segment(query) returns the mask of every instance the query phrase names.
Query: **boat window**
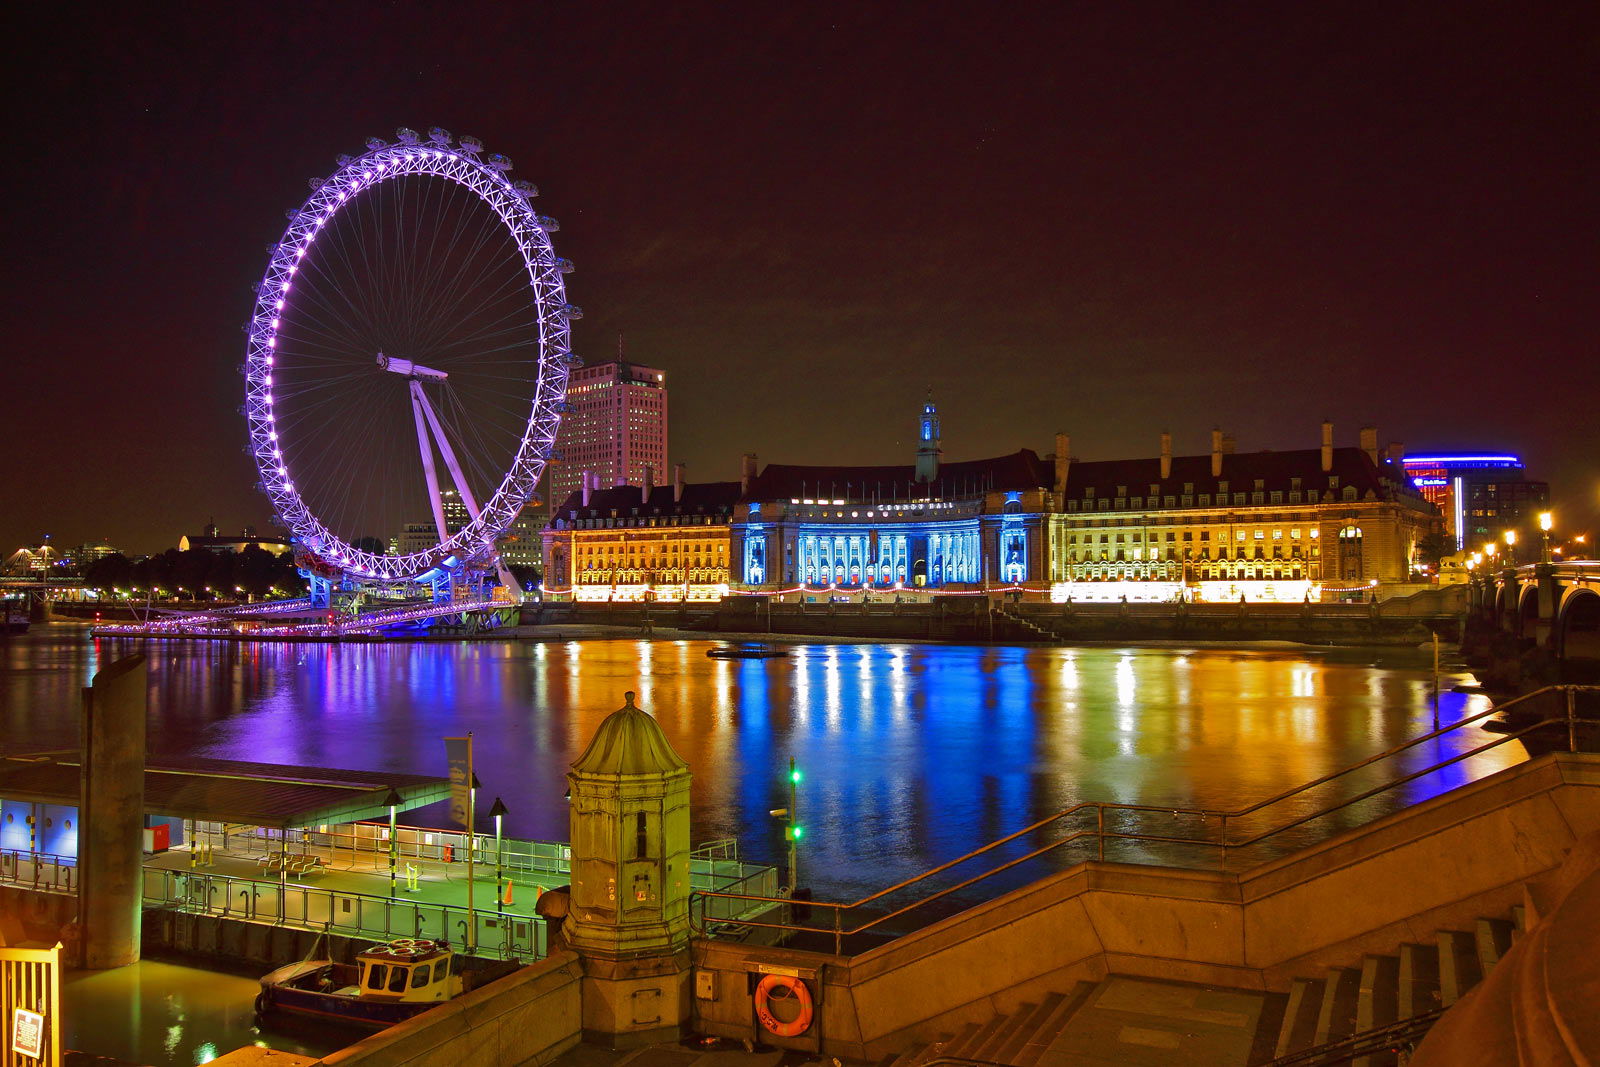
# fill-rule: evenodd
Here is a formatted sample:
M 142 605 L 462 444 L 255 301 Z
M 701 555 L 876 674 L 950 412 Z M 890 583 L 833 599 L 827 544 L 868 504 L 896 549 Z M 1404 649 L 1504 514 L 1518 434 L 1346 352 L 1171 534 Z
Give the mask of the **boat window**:
M 382 989 L 384 986 L 388 968 L 383 964 L 369 964 L 367 986 L 371 989 Z
M 440 959 L 434 964 L 433 979 L 434 982 L 442 982 L 447 978 L 448 972 L 449 961 L 445 959 Z
M 401 966 L 393 966 L 389 982 L 388 990 L 392 992 L 404 992 L 407 986 L 407 974 L 409 969 Z
M 414 968 L 411 984 L 412 989 L 422 988 L 428 984 L 431 971 L 427 964 L 423 964 Z

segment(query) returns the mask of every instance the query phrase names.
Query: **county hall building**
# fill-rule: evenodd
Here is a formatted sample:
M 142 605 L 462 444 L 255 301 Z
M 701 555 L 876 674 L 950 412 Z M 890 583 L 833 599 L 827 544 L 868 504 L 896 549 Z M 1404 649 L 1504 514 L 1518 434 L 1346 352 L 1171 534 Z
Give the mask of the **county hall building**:
M 919 414 L 917 451 L 912 464 L 887 466 L 768 465 L 758 470 L 754 455 L 745 455 L 740 481 L 684 485 L 680 469 L 672 487 L 586 487 L 563 502 L 545 533 L 546 593 L 551 598 L 612 601 L 714 599 L 724 594 L 766 594 L 790 600 L 1000 594 L 1065 601 L 1289 601 L 1391 593 L 1413 581 L 1420 543 L 1439 526 L 1440 515 L 1407 478 L 1396 446 L 1381 454 L 1374 430 L 1362 430 L 1360 447 L 1334 447 L 1332 424 L 1324 424 L 1319 448 L 1238 454 L 1228 436 L 1214 431 L 1209 454 L 1175 456 L 1169 435 L 1162 435 L 1160 454 L 1139 460 L 1073 461 L 1067 436 L 1057 435 L 1055 452 L 1042 458 L 1030 449 L 987 459 L 943 462 L 938 411 L 930 401 Z

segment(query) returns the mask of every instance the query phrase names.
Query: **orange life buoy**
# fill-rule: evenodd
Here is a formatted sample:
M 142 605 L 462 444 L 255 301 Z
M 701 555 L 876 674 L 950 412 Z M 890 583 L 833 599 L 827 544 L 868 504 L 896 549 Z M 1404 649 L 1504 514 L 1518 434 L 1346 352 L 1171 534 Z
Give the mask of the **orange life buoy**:
M 803 1034 L 810 1026 L 814 1013 L 812 998 L 808 988 L 801 979 L 785 975 L 767 974 L 758 983 L 755 992 L 755 1010 L 764 1028 L 776 1036 L 791 1037 Z M 774 991 L 781 988 L 788 992 L 781 999 L 794 998 L 798 1007 L 798 1013 L 792 1021 L 786 1022 L 780 1021 L 770 1009 Z

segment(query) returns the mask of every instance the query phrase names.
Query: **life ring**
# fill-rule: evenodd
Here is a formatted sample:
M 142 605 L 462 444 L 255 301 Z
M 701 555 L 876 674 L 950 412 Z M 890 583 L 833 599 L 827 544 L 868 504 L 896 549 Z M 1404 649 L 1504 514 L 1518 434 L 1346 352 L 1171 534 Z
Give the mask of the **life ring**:
M 255 1014 L 258 1016 L 264 1016 L 268 1013 L 270 1006 L 270 1001 L 265 990 L 257 994 L 254 1003 Z
M 814 1006 L 808 987 L 800 978 L 768 973 L 758 983 L 755 992 L 755 1010 L 762 1025 L 768 1032 L 781 1037 L 795 1037 L 809 1030 L 814 1014 Z M 774 991 L 781 988 L 788 992 L 778 999 L 793 998 L 798 1004 L 798 1013 L 792 1021 L 786 1022 L 780 1021 L 770 1010 Z

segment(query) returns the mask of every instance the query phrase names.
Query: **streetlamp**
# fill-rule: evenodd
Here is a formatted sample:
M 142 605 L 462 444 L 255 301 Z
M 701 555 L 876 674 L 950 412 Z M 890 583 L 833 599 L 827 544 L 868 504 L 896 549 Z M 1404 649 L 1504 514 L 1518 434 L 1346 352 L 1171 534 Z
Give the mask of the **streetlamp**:
M 497 911 L 503 912 L 505 893 L 503 883 L 502 836 L 503 818 L 507 813 L 507 809 L 501 798 L 497 796 L 490 810 L 490 814 L 494 821 L 496 841 L 496 859 Z
M 1508 529 L 1504 531 L 1504 538 L 1507 550 L 1506 554 L 1507 558 L 1507 565 L 1514 567 L 1516 563 L 1515 549 L 1517 541 L 1517 531 L 1514 529 Z
M 396 892 L 397 858 L 397 839 L 396 820 L 397 808 L 404 803 L 403 799 L 391 785 L 384 801 L 388 808 L 389 822 L 388 849 L 390 898 L 394 899 Z
M 1538 520 L 1543 539 L 1542 554 L 1542 562 L 1547 563 L 1551 562 L 1550 534 L 1553 524 L 1553 515 L 1549 510 L 1539 513 Z
M 1492 574 L 1495 564 L 1495 558 L 1498 546 L 1497 543 L 1491 540 L 1485 544 L 1484 549 L 1489 569 Z

